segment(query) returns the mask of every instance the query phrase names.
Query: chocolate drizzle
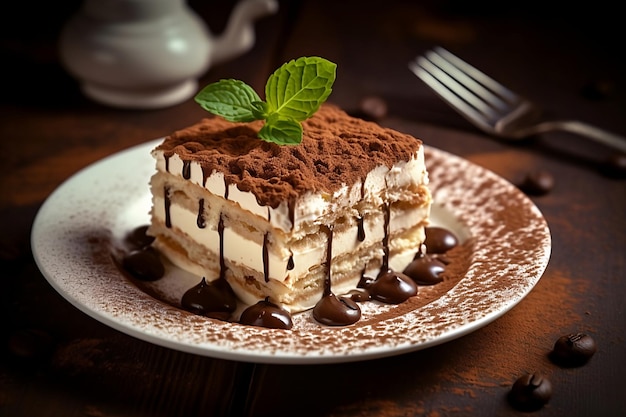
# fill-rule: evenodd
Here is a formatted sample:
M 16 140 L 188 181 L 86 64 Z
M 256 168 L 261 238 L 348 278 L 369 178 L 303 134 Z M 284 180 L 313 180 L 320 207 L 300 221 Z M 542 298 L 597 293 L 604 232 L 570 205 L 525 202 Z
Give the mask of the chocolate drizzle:
M 357 218 L 357 226 L 358 228 L 357 233 L 357 237 L 358 241 L 362 242 L 365 240 L 366 234 L 365 236 L 364 222 L 364 218 L 362 214 L 360 214 Z M 361 196 L 361 200 L 364 200 L 366 191 L 365 188 L 365 181 L 364 179 L 361 183 L 361 187 L 360 192 Z
M 204 205 L 205 201 L 203 198 L 199 200 L 198 205 L 198 213 L 196 222 L 198 227 L 198 228 L 202 229 L 206 227 L 205 215 L 204 210 Z
M 423 253 L 427 245 L 422 245 L 413 262 L 401 273 L 389 269 L 388 262 L 389 247 L 384 248 L 385 257 L 382 262 L 385 267 L 381 269 L 376 278 L 367 276 L 364 268 L 357 288 L 344 295 L 338 296 L 332 292 L 332 251 L 334 228 L 326 225 L 327 243 L 323 295 L 312 311 L 314 319 L 322 324 L 330 326 L 345 326 L 357 322 L 361 316 L 361 311 L 357 303 L 373 299 L 383 303 L 398 304 L 417 294 L 418 285 L 433 285 L 443 280 L 441 275 L 447 264 L 443 254 L 454 247 L 459 242 L 451 231 L 443 228 L 427 227 L 426 232 L 427 241 L 432 248 L 440 253 Z M 180 302 L 181 307 L 193 313 L 222 320 L 230 320 L 238 302 L 236 296 L 225 277 L 227 269 L 224 256 L 224 215 L 220 214 L 218 226 L 220 258 L 220 273 L 216 280 L 208 282 L 204 276 L 200 283 L 186 291 Z M 144 281 L 151 281 L 161 278 L 164 274 L 164 269 L 157 252 L 151 246 L 153 238 L 146 235 L 147 226 L 142 226 L 132 231 L 125 239 L 131 249 L 122 260 L 121 265 L 133 278 Z M 290 329 L 293 325 L 290 313 L 271 301 L 267 298 L 245 309 L 238 321 L 243 324 L 279 329 Z M 264 234 L 264 273 L 267 283 L 269 279 L 268 246 L 268 234 Z M 385 221 L 385 231 L 384 244 L 388 246 L 388 231 L 389 207 L 387 206 Z M 293 269 L 293 254 L 288 262 L 288 269 Z
M 295 226 L 295 201 L 294 199 L 290 199 L 288 203 L 289 221 L 290 219 L 292 231 Z
M 390 217 L 391 208 L 389 203 L 385 204 L 384 219 L 384 236 L 382 241 L 383 247 L 383 256 L 381 268 L 381 271 L 386 271 L 389 267 L 389 253 Z
M 358 287 L 366 289 L 372 299 L 391 304 L 399 304 L 416 295 L 418 291 L 417 284 L 408 276 L 403 273 L 394 271 L 389 268 L 389 245 L 391 208 L 390 204 L 386 204 L 384 214 L 384 236 L 382 241 L 383 245 L 383 256 L 381 268 L 375 280 L 368 277 L 366 277 L 364 272 Z M 362 297 L 362 295 L 353 295 L 353 297 Z
M 365 233 L 364 224 L 364 220 L 363 216 L 358 216 L 357 219 L 357 237 L 358 241 L 362 242 L 364 241 L 366 236 Z
M 220 268 L 219 279 L 225 279 L 226 269 L 225 259 L 224 252 L 224 225 L 223 214 L 220 214 L 218 225 L 219 245 L 219 260 Z
M 183 178 L 188 180 L 189 179 L 191 178 L 191 162 L 189 161 L 184 161 L 183 163 L 182 174 Z
M 264 234 L 262 250 L 263 263 L 263 267 L 264 279 L 266 283 L 269 282 L 269 262 L 268 241 L 268 234 L 267 232 Z
M 355 323 L 361 318 L 361 311 L 358 305 L 351 298 L 345 297 L 338 297 L 333 294 L 331 286 L 332 278 L 331 270 L 333 231 L 332 226 L 326 226 L 327 238 L 326 260 L 324 264 L 326 271 L 324 282 L 323 296 L 318 302 L 313 309 L 313 317 L 320 323 L 331 326 L 343 326 Z
M 332 271 L 332 247 L 334 232 L 334 228 L 331 226 L 326 226 L 327 242 L 326 256 L 326 260 L 324 264 L 326 272 L 324 283 L 323 297 L 329 295 L 332 291 L 331 285 Z
M 169 194 L 169 188 L 166 186 L 163 191 L 164 197 L 165 222 L 165 224 L 167 228 L 171 228 L 172 226 L 170 210 L 171 208 L 171 200 Z
M 206 186 L 206 182 L 208 178 L 207 170 L 202 166 L 201 165 L 202 175 L 203 175 L 202 186 L 204 187 Z
M 220 260 L 220 268 L 219 277 L 215 280 L 207 283 L 204 276 L 201 282 L 197 285 L 186 291 L 181 300 L 182 307 L 193 313 L 221 319 L 225 319 L 237 308 L 237 298 L 225 277 L 227 268 L 225 263 L 224 250 L 224 221 L 223 216 L 221 213 L 218 225 Z

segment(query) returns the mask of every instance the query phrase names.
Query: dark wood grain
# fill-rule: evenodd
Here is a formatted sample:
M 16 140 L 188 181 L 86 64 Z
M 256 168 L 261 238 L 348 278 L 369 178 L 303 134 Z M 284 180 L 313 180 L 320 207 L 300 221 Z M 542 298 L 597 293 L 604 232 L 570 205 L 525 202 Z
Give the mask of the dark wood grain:
M 505 401 L 510 386 L 523 372 L 544 371 L 554 384 L 554 398 L 537 416 L 615 416 L 626 411 L 624 372 L 626 368 L 625 311 L 626 182 L 602 174 L 612 151 L 573 135 L 551 134 L 513 145 L 481 134 L 450 109 L 407 70 L 407 60 L 434 45 L 442 45 L 562 117 L 579 118 L 626 136 L 626 68 L 614 49 L 619 43 L 616 11 L 602 1 L 585 10 L 547 8 L 540 2 L 495 7 L 491 2 L 409 2 L 325 1 L 281 2 L 280 13 L 258 21 L 256 48 L 237 59 L 209 69 L 201 84 L 227 77 L 243 79 L 261 92 L 268 74 L 284 61 L 303 55 L 320 55 L 338 63 L 338 75 L 331 101 L 353 112 L 365 96 L 377 96 L 388 104 L 388 114 L 379 123 L 421 137 L 427 144 L 459 155 L 516 183 L 531 169 L 546 169 L 555 176 L 555 188 L 545 196 L 531 198 L 546 217 L 552 233 L 553 249 L 549 266 L 536 288 L 514 309 L 490 325 L 460 339 L 419 352 L 366 362 L 318 366 L 263 365 L 211 359 L 155 346 L 113 330 L 76 310 L 51 288 L 35 266 L 30 249 L 30 229 L 37 210 L 52 191 L 75 172 L 117 151 L 165 135 L 206 115 L 192 100 L 166 109 L 129 111 L 105 107 L 87 100 L 58 63 L 56 48 L 57 31 L 80 2 L 41 4 L 36 19 L 25 5 L 18 6 L 13 20 L 4 16 L 0 48 L 3 58 L 4 84 L 0 100 L 0 245 L 1 307 L 0 416 L 287 416 L 424 416 L 521 415 Z M 596 339 L 599 352 L 583 367 L 561 369 L 546 356 L 559 336 L 582 330 Z M 218 31 L 233 6 L 224 1 L 190 3 Z M 30 20 L 40 27 L 38 33 L 21 23 Z

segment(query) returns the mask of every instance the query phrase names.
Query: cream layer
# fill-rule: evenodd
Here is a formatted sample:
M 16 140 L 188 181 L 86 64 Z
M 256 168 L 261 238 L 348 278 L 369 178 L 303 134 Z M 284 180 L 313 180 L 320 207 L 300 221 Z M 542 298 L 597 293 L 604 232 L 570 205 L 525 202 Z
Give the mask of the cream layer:
M 313 268 L 325 262 L 327 245 L 324 235 L 317 245 L 291 245 L 282 247 L 281 242 L 275 240 L 270 243 L 272 247 L 267 252 L 267 266 L 264 261 L 263 243 L 259 238 L 251 239 L 252 232 L 244 236 L 236 231 L 242 228 L 225 227 L 223 233 L 224 252 L 222 256 L 231 263 L 242 265 L 263 274 L 266 267 L 269 279 L 283 281 L 305 275 Z M 362 246 L 370 246 L 382 241 L 385 235 L 384 213 L 380 212 L 366 217 L 363 222 L 364 241 L 357 239 L 359 233 L 358 225 L 349 225 L 333 233 L 332 252 L 332 259 L 357 251 Z M 197 223 L 198 213 L 190 211 L 172 201 L 170 205 L 170 222 L 197 244 L 202 246 L 218 256 L 220 252 L 220 240 L 217 224 L 206 224 L 206 228 L 198 228 Z M 400 231 L 407 230 L 419 225 L 425 225 L 430 211 L 430 204 L 403 210 L 391 209 L 390 224 L 390 232 L 392 236 Z M 412 259 L 404 259 L 413 256 L 417 249 L 415 240 L 391 239 L 390 240 L 390 253 L 399 253 L 410 251 L 412 255 L 389 257 L 389 267 L 402 271 Z M 166 218 L 164 197 L 155 195 L 153 213 L 154 218 L 164 223 Z M 287 269 L 291 258 L 293 262 L 293 269 Z
M 399 162 L 390 168 L 382 165 L 371 171 L 366 177 L 364 183 L 359 182 L 349 186 L 345 185 L 333 194 L 309 192 L 299 197 L 291 214 L 288 202 L 283 202 L 276 208 L 260 205 L 253 193 L 240 191 L 235 184 L 226 185 L 223 173 L 215 171 L 206 176 L 198 162 L 189 163 L 187 181 L 207 190 L 214 195 L 224 197 L 237 204 L 242 208 L 268 221 L 273 228 L 279 228 L 285 232 L 297 234 L 304 224 L 311 223 L 324 224 L 329 216 L 348 207 L 356 207 L 357 209 L 365 203 L 368 207 L 379 207 L 388 202 L 405 201 L 412 202 L 419 187 L 428 185 L 428 175 L 425 167 L 423 147 L 420 147 L 410 160 Z M 166 160 L 163 151 L 155 150 L 152 155 L 156 160 L 156 167 L 158 171 L 182 177 L 185 170 L 185 164 L 178 154 L 174 154 Z

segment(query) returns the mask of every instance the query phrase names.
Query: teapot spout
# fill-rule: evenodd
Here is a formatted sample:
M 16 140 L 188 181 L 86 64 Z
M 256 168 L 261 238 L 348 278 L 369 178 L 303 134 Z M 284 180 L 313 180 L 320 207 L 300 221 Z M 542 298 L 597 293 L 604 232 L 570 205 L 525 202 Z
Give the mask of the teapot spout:
M 255 36 L 253 24 L 255 20 L 270 14 L 275 13 L 278 9 L 278 4 L 277 0 L 242 0 L 237 4 L 228 21 L 226 28 L 222 34 L 213 40 L 213 47 L 211 53 L 211 63 L 215 64 L 232 59 L 248 51 L 253 47 L 255 40 Z

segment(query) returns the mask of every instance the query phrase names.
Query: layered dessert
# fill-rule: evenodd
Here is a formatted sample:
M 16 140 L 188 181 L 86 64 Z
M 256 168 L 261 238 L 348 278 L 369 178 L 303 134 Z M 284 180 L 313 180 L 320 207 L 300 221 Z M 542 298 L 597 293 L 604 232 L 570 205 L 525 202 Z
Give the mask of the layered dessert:
M 263 300 L 276 304 L 292 313 L 312 308 L 332 288 L 333 294 L 344 294 L 357 287 L 364 276 L 377 277 L 382 270 L 404 271 L 424 241 L 431 203 L 422 142 L 414 137 L 350 116 L 334 105 L 324 104 L 313 116 L 302 122 L 302 142 L 294 146 L 283 146 L 258 139 L 257 134 L 263 122 L 234 123 L 217 116 L 204 119 L 167 137 L 152 153 L 156 161 L 156 172 L 151 179 L 153 202 L 149 234 L 155 237 L 153 245 L 176 265 L 210 281 L 225 279 L 240 300 L 251 305 Z

